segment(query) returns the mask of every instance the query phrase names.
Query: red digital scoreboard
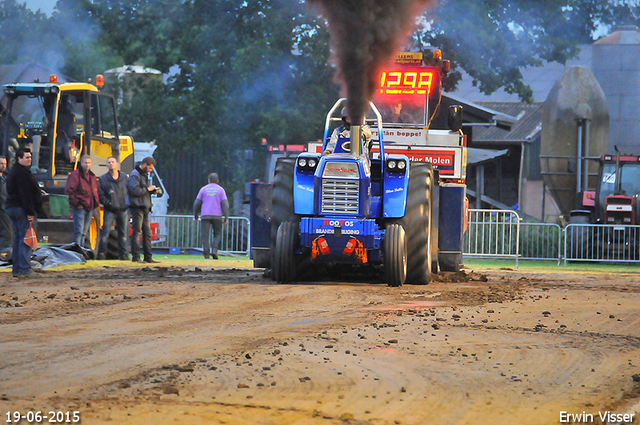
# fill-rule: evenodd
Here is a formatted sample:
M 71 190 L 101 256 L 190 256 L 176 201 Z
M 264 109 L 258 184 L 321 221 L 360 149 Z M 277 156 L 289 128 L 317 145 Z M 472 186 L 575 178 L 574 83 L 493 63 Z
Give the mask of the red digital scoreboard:
M 413 124 L 425 125 L 429 114 L 437 101 L 440 94 L 440 68 L 436 67 L 412 66 L 404 66 L 399 65 L 384 69 L 380 72 L 373 100 L 382 114 L 383 122 L 388 123 Z
M 414 103 L 421 102 L 437 93 L 440 86 L 440 72 L 439 68 L 433 67 L 405 66 L 382 70 L 379 80 L 379 85 L 377 89 L 377 98 L 381 100 L 395 100 L 402 99 Z

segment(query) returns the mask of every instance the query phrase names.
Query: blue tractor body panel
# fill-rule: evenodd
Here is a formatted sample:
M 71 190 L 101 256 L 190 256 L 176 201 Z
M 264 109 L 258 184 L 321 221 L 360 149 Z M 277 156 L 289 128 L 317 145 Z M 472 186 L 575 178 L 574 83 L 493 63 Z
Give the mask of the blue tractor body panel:
M 371 160 L 363 155 L 357 158 L 345 153 L 336 153 L 321 157 L 317 154 L 303 153 L 297 158 L 294 176 L 294 212 L 301 215 L 300 230 L 300 249 L 311 249 L 313 260 L 331 262 L 353 262 L 358 263 L 382 261 L 381 241 L 384 236 L 384 229 L 379 228 L 376 219 L 403 217 L 405 213 L 410 163 L 405 155 L 389 155 L 386 162 L 402 163 L 403 167 L 390 170 L 378 159 Z M 372 166 L 375 167 L 375 175 L 372 174 Z
M 299 155 L 294 174 L 294 192 L 293 196 L 294 200 L 294 210 L 296 214 L 303 215 L 312 215 L 315 213 L 314 206 L 314 186 L 316 167 L 312 167 L 306 166 L 302 168 L 299 164 L 299 159 L 304 158 L 307 163 L 312 160 L 317 164 L 320 159 L 320 154 L 305 153 L 300 155 Z
M 408 186 L 408 180 L 410 169 L 410 164 L 408 158 L 404 155 L 392 155 L 388 154 L 386 162 L 403 160 L 408 165 L 403 172 L 391 172 L 386 166 L 384 169 L 384 187 L 382 214 L 384 218 L 399 218 L 405 216 L 406 205 L 406 201 Z
M 384 230 L 380 230 L 374 219 L 369 219 L 321 217 L 302 217 L 300 225 L 300 247 L 311 248 L 315 260 L 330 262 L 364 263 L 370 261 L 380 261 L 380 243 L 384 234 Z

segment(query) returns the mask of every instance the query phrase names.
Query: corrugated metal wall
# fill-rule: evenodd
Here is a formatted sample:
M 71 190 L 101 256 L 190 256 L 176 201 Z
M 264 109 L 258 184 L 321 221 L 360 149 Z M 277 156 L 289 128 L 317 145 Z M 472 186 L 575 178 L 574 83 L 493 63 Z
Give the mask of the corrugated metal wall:
M 617 145 L 622 152 L 640 154 L 637 136 L 640 132 L 640 121 L 638 117 L 640 113 L 640 60 L 640 34 L 635 26 L 624 26 L 616 29 L 614 33 L 595 43 L 593 47 L 593 72 L 604 92 L 609 105 L 610 117 L 609 152 L 614 153 L 614 145 Z

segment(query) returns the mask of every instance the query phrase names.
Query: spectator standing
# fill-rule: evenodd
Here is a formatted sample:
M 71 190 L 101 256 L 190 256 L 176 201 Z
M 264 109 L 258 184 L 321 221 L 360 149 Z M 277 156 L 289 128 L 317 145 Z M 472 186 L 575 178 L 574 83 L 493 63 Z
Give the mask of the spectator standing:
M 5 156 L 0 156 L 0 252 L 3 252 L 12 246 L 13 240 L 13 228 L 11 220 L 6 211 L 6 203 L 7 195 L 6 178 L 5 174 L 7 166 L 7 162 Z
M 151 157 L 146 157 L 142 161 L 133 171 L 129 177 L 127 185 L 132 223 L 131 253 L 133 262 L 143 262 L 140 258 L 140 237 L 142 234 L 142 241 L 144 257 L 144 262 L 151 263 L 158 263 L 160 262 L 152 259 L 151 246 L 151 231 L 150 227 L 149 216 L 152 206 L 151 195 L 158 192 L 158 188 L 154 185 L 149 185 L 149 178 L 148 174 L 152 171 L 155 165 L 155 160 Z
M 7 192 L 6 211 L 12 221 L 13 231 L 12 273 L 14 277 L 25 277 L 32 273 L 30 262 L 32 250 L 30 246 L 24 243 L 24 239 L 29 228 L 34 222 L 38 214 L 44 215 L 42 208 L 42 192 L 35 178 L 30 171 L 32 156 L 29 149 L 20 148 L 16 152 L 17 163 L 13 167 L 7 177 Z
M 122 261 L 128 260 L 127 245 L 128 216 L 127 211 L 127 190 L 128 176 L 124 173 L 120 172 L 118 160 L 114 157 L 107 158 L 107 166 L 108 172 L 101 176 L 98 181 L 98 189 L 99 199 L 104 208 L 103 224 L 101 229 L 98 256 L 98 260 L 102 260 L 106 259 L 107 248 L 110 230 L 113 222 L 115 221 L 118 245 L 118 259 Z
M 91 170 L 91 159 L 89 155 L 83 155 L 81 158 L 81 166 L 69 174 L 65 188 L 65 193 L 69 198 L 69 204 L 72 211 L 74 228 L 73 239 L 79 246 L 84 247 L 86 236 L 88 232 L 93 212 L 99 205 L 99 198 L 97 186 L 97 178 Z
M 223 220 L 222 216 L 224 215 L 224 224 L 228 224 L 229 210 L 229 206 L 225 190 L 219 184 L 219 176 L 215 173 L 211 173 L 208 177 L 208 184 L 202 187 L 199 192 L 194 203 L 194 219 L 197 220 L 201 215 L 201 226 L 204 256 L 205 259 L 211 258 L 218 259 L 218 249 L 221 238 Z M 212 248 L 209 241 L 211 228 L 213 228 L 214 236 Z

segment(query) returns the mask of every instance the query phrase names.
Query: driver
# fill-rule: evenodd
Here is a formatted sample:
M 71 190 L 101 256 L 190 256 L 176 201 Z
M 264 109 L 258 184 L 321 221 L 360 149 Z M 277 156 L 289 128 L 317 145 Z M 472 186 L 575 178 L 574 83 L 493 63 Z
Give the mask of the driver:
M 333 153 L 339 138 L 344 139 L 350 138 L 350 128 L 351 124 L 346 107 L 344 107 L 341 112 L 343 124 L 335 129 L 332 134 L 324 152 L 323 155 L 327 155 Z M 361 127 L 361 136 L 363 143 L 363 153 L 368 157 L 372 144 L 372 134 L 369 126 L 364 123 Z
M 58 152 L 62 152 L 67 160 L 71 162 L 71 153 L 70 151 L 73 144 L 73 138 L 77 135 L 76 126 L 76 118 L 73 112 L 74 104 L 72 100 L 72 97 L 67 95 L 62 98 L 60 104 L 60 108 L 58 116 L 57 133 L 57 140 L 56 144 Z

